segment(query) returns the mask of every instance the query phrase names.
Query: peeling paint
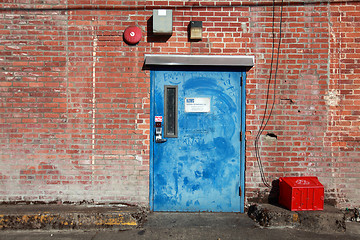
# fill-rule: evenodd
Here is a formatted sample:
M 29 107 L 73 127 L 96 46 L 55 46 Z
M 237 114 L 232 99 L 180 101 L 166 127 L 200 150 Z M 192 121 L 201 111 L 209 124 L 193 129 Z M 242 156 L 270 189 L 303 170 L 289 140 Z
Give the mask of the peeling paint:
M 243 23 L 241 23 L 242 32 L 245 33 L 247 33 L 247 25 L 244 21 Z
M 137 161 L 139 161 L 142 166 L 143 164 L 143 160 L 142 156 L 136 155 L 135 157 Z
M 99 221 L 94 224 L 99 225 L 108 225 L 112 226 L 121 225 L 136 226 L 137 224 L 135 220 L 130 220 L 128 221 L 123 219 L 125 219 L 123 215 L 120 214 L 116 217 L 104 218 L 100 218 L 97 220 Z
M 116 227 L 118 229 L 131 229 L 142 225 L 142 224 L 146 218 L 147 213 L 145 209 L 134 207 L 121 207 L 113 205 L 109 206 L 97 205 L 87 205 L 83 206 L 77 205 L 64 205 L 60 204 L 53 205 L 41 204 L 37 205 L 28 204 L 24 205 L 8 205 L 0 207 L 0 229 L 12 230 L 13 229 L 96 229 Z
M 325 99 L 328 106 L 338 106 L 339 103 L 341 99 L 340 98 L 340 94 L 338 90 L 333 90 L 329 91 L 327 95 L 323 98 Z
M 70 213 L 49 214 L 39 213 L 37 214 L 11 215 L 0 215 L 0 229 L 58 229 L 67 228 L 74 229 L 85 228 L 98 227 L 121 226 L 132 226 L 136 227 L 138 224 L 137 220 L 133 218 L 130 214 L 115 214 L 111 213 L 107 214 L 102 214 L 96 213 L 94 217 L 94 213 L 86 214 L 73 213 L 69 214 Z

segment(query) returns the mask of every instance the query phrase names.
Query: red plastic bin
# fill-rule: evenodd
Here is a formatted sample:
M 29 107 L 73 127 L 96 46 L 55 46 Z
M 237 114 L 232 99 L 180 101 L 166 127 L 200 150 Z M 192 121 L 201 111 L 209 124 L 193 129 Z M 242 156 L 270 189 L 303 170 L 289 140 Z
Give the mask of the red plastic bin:
M 317 177 L 307 176 L 309 177 L 281 177 L 279 180 L 280 195 L 279 196 L 279 204 L 287 208 L 292 211 L 317 210 L 323 210 L 324 206 L 324 187 L 319 181 Z

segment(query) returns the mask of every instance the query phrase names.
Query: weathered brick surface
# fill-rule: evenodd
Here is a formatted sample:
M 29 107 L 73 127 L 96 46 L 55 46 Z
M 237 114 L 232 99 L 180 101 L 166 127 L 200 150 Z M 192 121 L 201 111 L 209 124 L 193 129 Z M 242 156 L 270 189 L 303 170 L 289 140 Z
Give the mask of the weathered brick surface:
M 262 198 L 268 190 L 262 184 L 255 156 L 254 141 L 264 113 L 267 85 L 270 73 L 273 42 L 272 1 L 139 1 L 57 0 L 35 1 L 26 0 L 0 2 L 0 93 L 1 97 L 0 118 L 0 197 L 2 201 L 71 201 L 124 202 L 148 205 L 150 108 L 149 83 L 149 70 L 142 70 L 144 53 L 255 55 L 255 66 L 247 73 L 247 123 L 246 194 L 248 202 Z M 285 1 L 283 9 L 282 30 L 273 114 L 260 140 L 261 155 L 267 180 L 271 182 L 281 176 L 315 175 L 325 186 L 327 200 L 341 207 L 359 207 L 360 149 L 360 77 L 360 24 L 360 4 L 333 1 L 315 2 Z M 173 34 L 170 38 L 151 35 L 151 22 L 152 8 L 168 7 L 173 9 Z M 122 34 L 127 26 L 138 25 L 144 31 L 142 40 L 136 47 L 124 44 Z M 190 20 L 203 20 L 203 40 L 198 42 L 188 41 L 187 28 Z M 272 73 L 274 83 L 280 14 L 280 1 L 276 1 L 275 14 L 275 55 Z M 270 89 L 269 110 L 272 104 L 273 84 Z M 277 138 L 267 136 L 268 133 L 276 134 Z

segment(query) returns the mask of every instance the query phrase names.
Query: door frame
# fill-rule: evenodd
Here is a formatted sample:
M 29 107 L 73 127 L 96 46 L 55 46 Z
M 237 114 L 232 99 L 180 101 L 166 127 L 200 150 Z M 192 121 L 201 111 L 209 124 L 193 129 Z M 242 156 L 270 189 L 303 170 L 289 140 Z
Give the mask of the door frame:
M 244 213 L 245 195 L 245 169 L 246 141 L 245 137 L 246 125 L 246 73 L 254 64 L 254 56 L 222 56 L 187 55 L 145 55 L 145 65 L 150 71 L 150 145 L 149 174 L 149 200 L 150 210 L 154 211 L 154 134 L 154 128 L 155 120 L 154 122 L 155 105 L 154 101 L 155 87 L 155 71 L 160 70 L 175 71 L 183 69 L 188 70 L 204 70 L 215 71 L 218 69 L 223 71 L 229 69 L 229 70 L 241 72 L 241 79 L 239 79 L 241 86 L 240 92 L 241 100 L 241 125 L 240 162 L 240 212 Z M 228 65 L 224 65 L 225 62 Z

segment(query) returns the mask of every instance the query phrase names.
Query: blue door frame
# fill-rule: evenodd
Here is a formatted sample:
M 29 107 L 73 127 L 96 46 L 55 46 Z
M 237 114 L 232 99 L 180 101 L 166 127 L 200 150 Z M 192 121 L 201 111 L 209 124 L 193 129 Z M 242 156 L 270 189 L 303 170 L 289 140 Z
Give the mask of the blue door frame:
M 239 127 L 240 131 L 239 142 L 240 140 L 239 148 L 240 146 L 239 157 L 239 175 L 237 176 L 239 184 L 239 189 L 233 189 L 234 193 L 239 194 L 239 202 L 237 207 L 233 208 L 224 208 L 225 210 L 221 208 L 217 209 L 205 209 L 205 211 L 217 211 L 244 212 L 245 174 L 245 137 L 246 105 L 246 93 L 245 89 L 246 77 L 246 73 L 245 69 L 239 69 L 235 71 L 232 69 L 228 69 L 229 74 L 231 72 L 236 72 L 239 77 L 238 81 L 239 87 L 238 91 L 239 91 L 238 95 L 240 99 L 238 108 L 240 109 L 240 117 L 239 121 L 240 125 Z M 155 156 L 155 152 L 156 144 L 160 144 L 155 142 L 155 116 L 160 113 L 156 113 L 155 105 L 156 97 L 155 91 L 157 82 L 156 80 L 157 74 L 165 70 L 151 70 L 150 74 L 151 82 L 151 110 L 150 114 L 151 118 L 150 123 L 150 169 L 150 206 L 151 210 L 156 211 L 198 211 L 193 208 L 171 209 L 167 208 L 166 210 L 159 209 L 154 202 L 155 192 L 155 185 L 154 163 L 157 159 L 157 156 Z M 179 70 L 175 68 L 166 68 L 165 72 L 166 71 L 171 72 L 178 72 Z M 220 70 L 222 73 L 227 72 L 225 68 L 223 68 Z M 203 71 L 208 71 L 209 73 L 218 72 L 218 70 L 211 71 L 207 70 Z M 199 211 L 203 211 L 204 209 L 199 208 Z

